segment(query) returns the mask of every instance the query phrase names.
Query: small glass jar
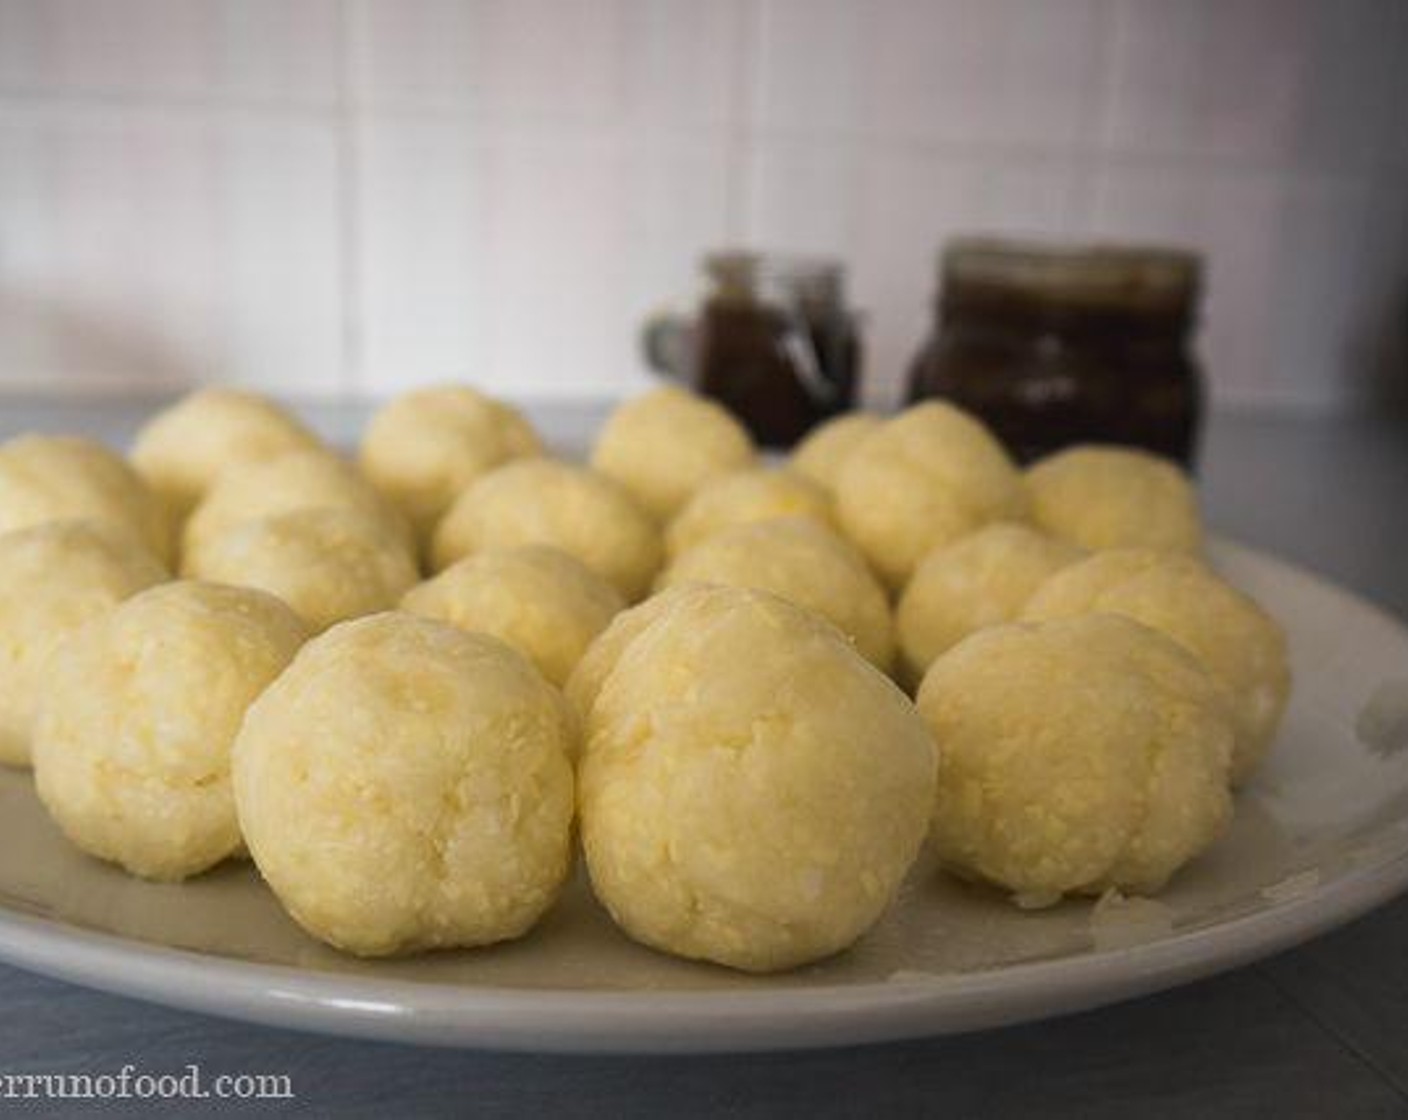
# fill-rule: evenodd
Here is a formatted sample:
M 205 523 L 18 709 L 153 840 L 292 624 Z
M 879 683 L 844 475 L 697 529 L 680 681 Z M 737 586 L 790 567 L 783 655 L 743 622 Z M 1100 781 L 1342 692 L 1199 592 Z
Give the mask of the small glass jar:
M 645 340 L 646 359 L 657 370 L 685 382 L 733 411 L 764 446 L 788 447 L 816 424 L 853 406 L 861 357 L 856 317 L 846 308 L 842 265 L 827 259 L 780 257 L 744 252 L 723 252 L 708 256 L 703 265 L 711 287 L 695 320 L 663 316 L 647 325 Z
M 1028 461 L 1074 443 L 1097 442 L 1135 445 L 1191 466 L 1202 412 L 1202 375 L 1191 348 L 1202 269 L 1198 256 L 1180 251 L 1140 247 L 1063 247 L 985 239 L 965 239 L 951 243 L 942 256 L 936 330 L 918 354 L 909 373 L 908 400 L 943 396 L 983 418 L 1019 460 Z

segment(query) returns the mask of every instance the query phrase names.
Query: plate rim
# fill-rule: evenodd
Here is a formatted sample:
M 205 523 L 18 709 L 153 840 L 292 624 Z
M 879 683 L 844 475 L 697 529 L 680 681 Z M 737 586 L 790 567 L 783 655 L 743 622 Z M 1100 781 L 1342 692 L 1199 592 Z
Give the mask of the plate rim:
M 1139 996 L 1236 968 L 1348 923 L 1408 889 L 1408 829 L 1402 829 L 1372 859 L 1301 895 L 1248 914 L 1134 946 L 950 974 L 901 974 L 882 981 L 720 991 L 503 988 L 357 976 L 219 956 L 123 937 L 0 904 L 0 961 L 56 979 L 172 1007 L 286 1029 L 422 1045 L 549 1053 L 707 1053 L 811 1048 L 957 1033 L 1043 1019 Z M 1252 559 L 1330 595 L 1408 638 L 1408 625 L 1365 598 L 1276 555 L 1218 538 L 1210 553 Z

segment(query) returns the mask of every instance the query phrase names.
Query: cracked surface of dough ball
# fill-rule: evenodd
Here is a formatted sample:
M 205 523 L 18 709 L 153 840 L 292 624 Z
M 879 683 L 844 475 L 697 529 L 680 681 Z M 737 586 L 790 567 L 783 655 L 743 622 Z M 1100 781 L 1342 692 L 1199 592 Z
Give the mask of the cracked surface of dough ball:
M 592 467 L 623 485 L 649 514 L 662 523 L 672 518 L 704 483 L 722 474 L 754 464 L 756 455 L 752 440 L 741 423 L 719 404 L 673 386 L 655 389 L 618 406 L 597 436 L 591 459 Z
M 867 437 L 880 428 L 883 422 L 881 416 L 864 412 L 851 412 L 831 419 L 815 428 L 795 449 L 790 460 L 790 468 L 797 473 L 809 478 L 834 493 L 841 468 L 848 457 Z
M 1138 893 L 1156 892 L 1176 871 L 1216 841 L 1232 815 L 1228 771 L 1234 731 L 1223 697 L 1200 662 L 1158 632 L 1117 615 L 1092 615 L 1049 623 L 1001 625 L 973 634 L 935 661 L 919 690 L 917 705 L 941 747 L 931 841 L 950 869 L 1006 887 L 1025 906 L 1049 905 L 1067 893 L 1098 894 L 1111 887 Z
M 294 919 L 315 937 L 358 955 L 377 956 L 434 948 L 479 946 L 516 937 L 527 931 L 553 902 L 572 864 L 573 775 L 570 760 L 572 723 L 563 700 L 525 658 L 495 639 L 400 611 L 340 624 L 307 645 L 286 672 L 252 706 L 234 749 L 234 783 L 243 835 L 262 875 Z
M 810 480 L 789 471 L 770 468 L 751 468 L 720 476 L 704 484 L 689 500 L 667 527 L 665 537 L 667 555 L 675 558 L 729 526 L 793 517 L 809 518 L 828 528 L 835 527 L 832 498 L 826 490 Z
M 264 459 L 287 452 L 321 447 L 318 437 L 290 413 L 262 394 L 222 387 L 210 387 L 189 394 L 151 418 L 138 433 L 129 458 L 134 467 L 177 519 L 188 515 L 223 470 L 232 465 Z
M 295 610 L 317 633 L 348 619 L 391 609 L 419 578 L 418 570 L 402 539 L 388 535 L 383 522 L 357 509 L 331 507 L 298 510 L 236 523 L 184 557 L 183 574 L 190 578 L 256 588 L 277 596 Z
M 885 591 L 853 546 L 815 521 L 799 518 L 743 523 L 720 531 L 678 557 L 657 580 L 657 587 L 666 588 L 692 582 L 719 584 L 768 591 L 824 617 L 854 642 L 857 651 L 884 672 L 893 664 L 895 649 L 894 625 Z
M 543 449 L 539 437 L 525 418 L 513 408 L 467 386 L 453 385 L 418 389 L 398 397 L 376 413 L 368 425 L 360 447 L 360 465 L 367 478 L 396 504 L 423 542 L 427 542 L 438 520 L 470 482 L 510 459 L 540 454 Z
M 307 635 L 303 622 L 281 601 L 259 591 L 193 582 L 170 582 L 140 593 L 82 629 L 53 659 L 35 727 L 33 758 L 37 791 L 49 813 L 78 848 L 145 878 L 176 881 L 199 873 L 240 851 L 241 839 L 230 783 L 230 749 L 248 706 L 288 663 Z
M 436 530 L 431 551 L 435 569 L 441 570 L 461 558 L 481 551 L 533 544 L 547 545 L 572 555 L 615 587 L 629 602 L 643 597 L 662 562 L 662 543 L 658 528 L 622 488 L 608 478 L 586 468 L 549 459 L 523 459 L 503 466 L 478 479 L 458 498 Z
M 657 949 L 757 972 L 789 968 L 839 952 L 864 934 L 886 909 L 921 845 L 933 797 L 934 745 L 907 698 L 822 619 L 765 592 L 711 586 L 677 598 L 625 647 L 592 706 L 580 775 L 580 825 L 591 881 L 598 897 L 630 936 Z
M 206 545 L 240 523 L 301 510 L 324 508 L 351 508 L 382 524 L 385 534 L 401 541 L 407 549 L 414 547 L 409 527 L 394 507 L 351 464 L 327 451 L 295 451 L 257 462 L 236 465 L 223 472 L 184 525 L 183 553 L 198 557 Z
M 1045 531 L 1091 550 L 1125 547 L 1145 547 L 1197 553 L 1202 549 L 1202 529 L 1196 494 L 1187 475 L 1173 462 L 1137 449 L 1090 445 L 1071 448 L 1040 460 L 1026 470 L 1026 483 L 1031 499 L 1033 521 Z
M 169 578 L 163 567 L 130 533 L 101 522 L 69 521 L 48 522 L 0 535 L 0 680 L 0 762 L 27 767 L 38 694 L 47 678 L 46 668 L 53 653 L 84 625 L 132 595 Z
M 618 590 L 575 558 L 555 548 L 537 545 L 479 553 L 458 561 L 432 579 L 411 589 L 400 603 L 403 609 L 419 615 L 440 619 L 465 630 L 486 633 L 501 640 L 528 657 L 552 684 L 562 686 L 586 649 L 626 605 Z
M 98 442 L 72 436 L 22 435 L 0 444 L 0 533 L 56 520 L 85 519 L 118 525 L 136 536 L 164 565 L 171 566 L 174 552 L 172 527 L 164 505 L 122 458 Z
M 1084 552 L 1076 546 L 1017 523 L 999 521 L 931 552 L 922 560 L 906 586 L 897 607 L 896 618 L 905 683 L 916 685 L 934 659 L 972 632 L 1017 618 L 1027 601 L 1048 576 L 1083 557 Z
M 1028 507 L 1021 476 L 1001 446 L 978 420 L 948 403 L 931 401 L 913 407 L 885 423 L 861 442 L 843 464 L 837 482 L 837 511 L 840 524 L 893 591 L 900 590 L 920 560 L 936 547 L 956 540 L 993 520 L 1023 519 Z
M 1027 603 L 1022 616 L 1034 621 L 1102 612 L 1121 614 L 1165 634 L 1200 658 L 1224 690 L 1234 718 L 1237 732 L 1231 775 L 1234 782 L 1242 782 L 1265 756 L 1273 741 L 1291 689 L 1286 641 L 1280 626 L 1251 598 L 1222 580 L 1200 560 L 1186 555 L 1142 549 L 1122 549 L 1098 553 L 1049 577 Z

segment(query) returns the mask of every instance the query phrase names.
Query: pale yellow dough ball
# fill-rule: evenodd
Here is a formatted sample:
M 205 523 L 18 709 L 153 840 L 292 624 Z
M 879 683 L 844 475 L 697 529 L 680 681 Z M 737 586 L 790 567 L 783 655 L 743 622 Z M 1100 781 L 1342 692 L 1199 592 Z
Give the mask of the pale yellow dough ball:
M 899 592 L 920 560 L 935 548 L 958 539 L 993 520 L 1024 518 L 1028 507 L 1021 476 L 1001 446 L 978 420 L 946 402 L 928 402 L 910 408 L 872 433 L 846 458 L 837 481 L 837 512 L 842 527 L 892 589 Z
M 213 386 L 193 392 L 152 417 L 138 433 L 129 458 L 134 467 L 177 519 L 188 515 L 223 470 L 232 465 L 260 460 L 292 451 L 319 448 L 319 438 L 290 413 L 268 398 L 253 392 Z
M 453 385 L 418 389 L 396 398 L 374 415 L 367 428 L 360 447 L 360 465 L 367 478 L 396 504 L 422 541 L 427 543 L 434 526 L 456 497 L 476 478 L 510 459 L 539 454 L 542 449 L 541 441 L 527 420 L 514 409 L 467 386 Z
M 828 528 L 835 526 L 832 499 L 828 492 L 812 481 L 789 471 L 766 468 L 751 468 L 722 475 L 703 485 L 690 499 L 667 527 L 665 538 L 667 556 L 676 557 L 723 529 L 737 525 L 791 517 L 809 518 Z
M 789 968 L 839 952 L 864 934 L 886 909 L 921 845 L 933 795 L 934 745 L 911 705 L 887 678 L 857 654 L 834 628 L 811 613 L 763 592 L 713 586 L 680 598 L 625 647 L 592 706 L 580 776 L 580 830 L 595 894 L 630 936 L 657 949 L 760 973 Z
M 492 638 L 398 611 L 341 624 L 311 642 L 250 710 L 234 749 L 234 783 L 240 821 L 251 854 L 264 878 L 294 919 L 315 937 L 357 955 L 378 956 L 435 948 L 479 946 L 516 937 L 527 931 L 552 904 L 570 868 L 574 790 L 570 761 L 572 725 L 564 702 L 521 655 Z
M 79 437 L 36 435 L 23 435 L 0 444 L 0 533 L 56 520 L 85 519 L 117 525 L 137 537 L 164 565 L 171 566 L 174 551 L 172 526 L 165 507 L 122 458 L 99 443 Z
M 460 560 L 430 580 L 408 591 L 401 603 L 403 610 L 446 621 L 464 630 L 482 632 L 498 638 L 527 656 L 553 685 L 562 686 L 588 646 L 626 605 L 616 589 L 573 557 L 557 549 L 544 546 L 525 546 L 517 548 L 482 552 Z
M 893 621 L 885 591 L 854 547 L 812 519 L 794 518 L 741 524 L 720 531 L 678 557 L 657 580 L 657 587 L 666 588 L 692 582 L 717 584 L 765 590 L 825 617 L 854 643 L 857 651 L 883 671 L 889 671 L 894 658 L 895 641 Z
M 650 515 L 662 522 L 670 520 L 703 484 L 716 476 L 753 464 L 756 454 L 753 443 L 745 428 L 722 406 L 678 387 L 662 387 L 620 404 L 600 431 L 591 458 L 592 467 L 623 485 Z
M 923 681 L 916 704 L 941 747 L 931 838 L 942 860 L 959 874 L 984 879 L 1011 891 L 1021 906 L 1047 905 L 1070 893 L 1099 894 L 1112 887 L 1129 892 L 1156 893 L 1177 870 L 1216 841 L 1232 815 L 1228 771 L 1233 739 L 1232 719 L 1214 682 L 1197 660 L 1165 636 L 1119 615 L 1092 615 L 1038 625 L 1009 624 L 978 631 L 936 660 Z
M 205 546 L 234 526 L 246 522 L 301 510 L 324 508 L 354 509 L 377 522 L 386 536 L 399 540 L 407 550 L 415 546 L 408 526 L 397 510 L 348 462 L 326 451 L 295 451 L 261 461 L 232 466 L 221 474 L 184 526 L 183 552 L 198 557 Z
M 1017 523 L 999 521 L 929 553 L 919 564 L 899 600 L 896 617 L 905 681 L 915 686 L 935 658 L 976 630 L 1015 619 L 1028 600 L 1047 577 L 1085 555 L 1080 548 Z
M 418 570 L 402 539 L 388 534 L 383 522 L 356 508 L 310 508 L 236 523 L 185 556 L 182 571 L 187 577 L 260 589 L 281 598 L 318 633 L 341 621 L 390 609 L 419 579 Z
M 55 651 L 87 622 L 98 617 L 130 596 L 169 577 L 148 550 L 124 530 L 99 522 L 58 520 L 0 535 L 0 681 L 0 763 L 29 766 L 31 735 L 39 694 L 47 678 L 47 666 Z
M 1145 547 L 1197 553 L 1202 549 L 1202 529 L 1196 494 L 1186 474 L 1173 462 L 1137 449 L 1091 445 L 1072 448 L 1041 459 L 1026 471 L 1026 485 L 1031 498 L 1032 519 L 1042 530 L 1092 550 L 1125 547 Z
M 195 875 L 235 854 L 242 847 L 229 772 L 230 749 L 248 706 L 288 663 L 308 634 L 302 621 L 281 601 L 259 591 L 193 582 L 171 582 L 140 593 L 82 629 L 52 660 L 48 682 L 42 692 L 32 747 L 36 784 L 42 802 L 71 841 L 87 852 L 145 878 L 175 881 Z
M 1253 599 L 1226 583 L 1197 558 L 1141 548 L 1104 551 L 1052 575 L 1028 601 L 1022 616 L 1036 621 L 1098 612 L 1125 615 L 1172 638 L 1202 660 L 1225 693 L 1235 721 L 1237 735 L 1231 771 L 1233 783 L 1241 783 L 1262 760 L 1272 744 L 1290 693 L 1290 674 L 1285 637 L 1279 625 Z
M 853 412 L 836 417 L 815 428 L 793 451 L 790 462 L 791 469 L 834 493 L 842 466 L 853 451 L 870 435 L 880 428 L 883 422 L 880 416 L 863 412 Z
M 479 479 L 457 499 L 435 532 L 432 548 L 433 566 L 439 571 L 465 555 L 535 543 L 557 548 L 573 556 L 616 588 L 630 602 L 645 595 L 662 561 L 662 544 L 658 528 L 623 489 L 606 477 L 586 468 L 548 459 L 524 459 L 502 466 Z

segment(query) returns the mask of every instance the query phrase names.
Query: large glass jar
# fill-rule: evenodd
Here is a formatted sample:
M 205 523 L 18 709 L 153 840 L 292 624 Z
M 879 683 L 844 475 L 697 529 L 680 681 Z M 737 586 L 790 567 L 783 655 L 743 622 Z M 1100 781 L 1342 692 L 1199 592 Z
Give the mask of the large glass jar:
M 1191 349 L 1201 277 L 1200 259 L 1186 252 L 1139 247 L 1063 247 L 984 239 L 951 242 L 942 257 L 936 329 L 914 360 L 909 379 L 908 398 L 946 397 L 983 418 L 1019 460 L 1027 461 L 1076 442 L 1104 442 L 1139 446 L 1191 466 L 1202 410 L 1202 376 Z
M 684 381 L 734 411 L 763 446 L 788 447 L 819 422 L 853 406 L 861 357 L 856 318 L 846 307 L 842 265 L 826 259 L 779 257 L 738 251 L 713 254 L 703 264 L 711 286 L 696 317 L 691 320 L 670 316 L 659 317 L 646 327 L 646 358 L 657 370 Z

